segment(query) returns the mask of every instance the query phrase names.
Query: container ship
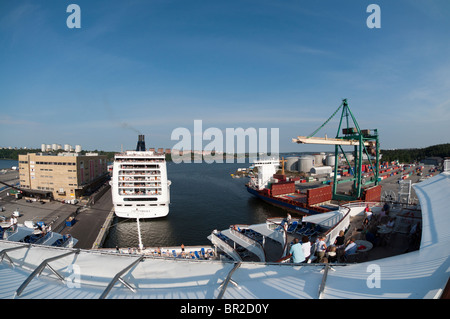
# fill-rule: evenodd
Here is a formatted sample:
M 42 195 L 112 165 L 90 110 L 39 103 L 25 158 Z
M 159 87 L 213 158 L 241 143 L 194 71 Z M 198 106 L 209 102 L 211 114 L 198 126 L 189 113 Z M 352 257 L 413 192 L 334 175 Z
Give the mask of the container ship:
M 284 173 L 284 165 L 281 174 L 277 174 L 280 166 L 280 159 L 260 159 L 254 163 L 257 173 L 249 175 L 249 181 L 246 185 L 247 191 L 258 198 L 272 205 L 282 208 L 298 215 L 305 216 L 329 212 L 338 209 L 338 204 L 333 203 L 333 197 L 332 182 L 325 185 L 307 189 L 302 192 L 296 189 L 296 182 L 295 178 L 288 178 Z M 375 201 L 380 200 L 381 192 L 381 186 L 365 189 L 361 199 L 369 201 Z
M 277 159 L 260 159 L 254 163 L 254 167 L 257 169 L 257 173 L 249 176 L 251 180 L 245 185 L 249 193 L 270 204 L 300 215 L 310 215 L 328 212 L 336 209 L 339 207 L 330 203 L 332 199 L 332 189 L 330 185 L 307 190 L 306 194 L 296 190 L 295 181 L 288 180 L 283 170 L 282 174 L 276 174 L 281 162 Z
M 166 160 L 164 154 L 145 150 L 145 146 L 144 135 L 139 135 L 136 151 L 128 151 L 115 155 L 112 172 L 112 197 L 115 213 L 118 217 L 127 218 L 155 218 L 167 216 L 169 212 L 170 196 L 170 182 L 167 178 Z

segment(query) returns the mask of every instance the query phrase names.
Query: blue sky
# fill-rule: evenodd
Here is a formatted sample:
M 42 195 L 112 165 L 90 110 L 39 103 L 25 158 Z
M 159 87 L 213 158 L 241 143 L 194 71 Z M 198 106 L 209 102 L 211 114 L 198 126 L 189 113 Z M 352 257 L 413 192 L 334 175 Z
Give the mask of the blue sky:
M 424 147 L 450 141 L 450 2 L 446 0 L 411 1 L 349 0 L 292 1 L 258 0 L 166 0 L 126 1 L 0 0 L 0 146 L 38 147 L 42 144 L 80 144 L 84 149 L 116 151 L 135 148 L 138 132 L 145 134 L 147 146 L 171 148 L 179 141 L 171 141 L 171 132 L 180 126 L 193 130 L 194 119 L 203 120 L 203 128 L 280 128 L 280 152 L 299 151 L 316 151 L 322 147 L 292 144 L 291 139 L 299 135 L 308 135 L 322 124 L 346 98 L 361 127 L 378 129 L 382 148 Z M 81 29 L 68 29 L 66 7 L 73 2 L 81 7 Z M 373 2 L 381 7 L 381 29 L 368 29 L 366 7 Z M 337 118 L 329 123 L 317 136 L 336 135 Z

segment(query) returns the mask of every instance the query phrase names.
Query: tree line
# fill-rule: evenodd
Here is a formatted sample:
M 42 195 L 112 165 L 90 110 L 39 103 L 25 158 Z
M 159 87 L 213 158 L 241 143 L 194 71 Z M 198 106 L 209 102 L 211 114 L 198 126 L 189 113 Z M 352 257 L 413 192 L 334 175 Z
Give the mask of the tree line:
M 393 161 L 398 160 L 402 163 L 410 163 L 415 161 L 419 161 L 429 157 L 440 157 L 444 158 L 446 157 L 450 157 L 450 143 L 445 144 L 440 144 L 431 146 L 424 148 L 405 149 L 383 150 L 379 151 L 382 155 L 382 161 Z
M 406 149 L 384 150 L 380 150 L 382 157 L 382 161 L 393 161 L 398 160 L 403 163 L 408 163 L 422 160 L 428 157 L 450 157 L 450 143 L 445 144 L 440 144 L 424 148 Z M 41 152 L 41 149 L 0 149 L 0 159 L 18 160 L 18 156 L 21 154 L 33 153 L 37 153 Z M 82 151 L 81 154 L 83 155 L 88 152 L 94 152 L 100 155 L 106 155 L 109 162 L 114 161 L 114 155 L 118 152 L 106 151 L 101 151 L 95 150 L 93 151 Z M 170 154 L 166 154 L 166 160 L 170 161 L 171 158 Z M 55 152 L 63 152 L 62 150 Z

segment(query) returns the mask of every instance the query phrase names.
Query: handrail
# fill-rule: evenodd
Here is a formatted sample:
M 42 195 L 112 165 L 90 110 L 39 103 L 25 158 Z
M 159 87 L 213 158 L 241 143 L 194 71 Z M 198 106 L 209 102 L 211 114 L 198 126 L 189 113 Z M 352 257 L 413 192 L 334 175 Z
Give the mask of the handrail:
M 284 261 L 289 259 L 291 258 L 291 254 L 287 255 L 281 258 L 274 262 L 279 263 L 285 262 Z
M 121 276 L 144 258 L 144 256 L 141 256 L 131 264 L 117 273 L 110 283 L 108 285 L 100 297 L 100 299 L 105 299 L 106 297 L 117 281 L 119 281 L 132 291 L 135 292 L 135 289 L 133 288 L 121 278 Z
M 4 249 L 0 251 L 0 262 L 2 262 L 4 258 L 5 256 L 13 267 L 14 267 L 14 264 L 10 257 L 6 254 L 10 251 L 16 250 L 24 248 L 30 248 L 31 246 L 31 244 L 27 244 L 29 245 L 23 245 L 15 247 L 9 248 Z
M 76 249 L 78 250 L 73 251 L 60 255 L 46 259 L 37 267 L 21 285 L 16 291 L 15 295 L 20 296 L 23 291 L 32 280 L 36 276 L 41 274 L 45 267 L 48 266 L 53 273 L 62 281 L 64 281 L 64 278 L 55 271 L 49 264 L 50 262 L 67 256 L 73 254 L 78 254 L 80 251 L 80 249 Z
M 330 265 L 328 264 L 325 265 L 324 273 L 323 275 L 321 284 L 319 290 L 319 299 L 321 299 L 322 295 L 323 292 L 325 288 L 325 284 L 327 279 L 328 272 L 330 268 Z
M 241 262 L 237 262 L 234 266 L 232 270 L 231 270 L 222 284 L 221 283 L 222 288 L 217 298 L 218 299 L 222 299 L 229 282 L 231 281 L 231 278 L 234 272 L 241 266 Z

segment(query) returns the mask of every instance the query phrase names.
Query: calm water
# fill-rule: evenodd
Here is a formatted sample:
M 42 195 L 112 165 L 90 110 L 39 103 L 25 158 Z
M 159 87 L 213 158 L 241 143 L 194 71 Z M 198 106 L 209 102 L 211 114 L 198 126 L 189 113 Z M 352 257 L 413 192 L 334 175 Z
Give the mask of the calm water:
M 17 168 L 18 164 L 18 161 L 16 160 L 10 160 L 0 159 L 0 170 L 3 169 L 11 169 L 11 167 L 16 166 Z
M 160 246 L 195 245 L 210 244 L 207 236 L 215 229 L 223 230 L 233 224 L 249 224 L 265 222 L 266 218 L 285 216 L 286 212 L 278 208 L 271 206 L 251 196 L 244 187 L 249 178 L 241 178 L 233 179 L 230 175 L 240 167 L 248 167 L 249 163 L 217 164 L 180 164 L 168 163 L 168 175 L 171 182 L 171 202 L 169 216 L 159 219 L 140 220 L 143 245 L 153 247 Z M 137 222 L 116 217 L 104 244 L 104 248 L 121 247 L 138 247 Z

